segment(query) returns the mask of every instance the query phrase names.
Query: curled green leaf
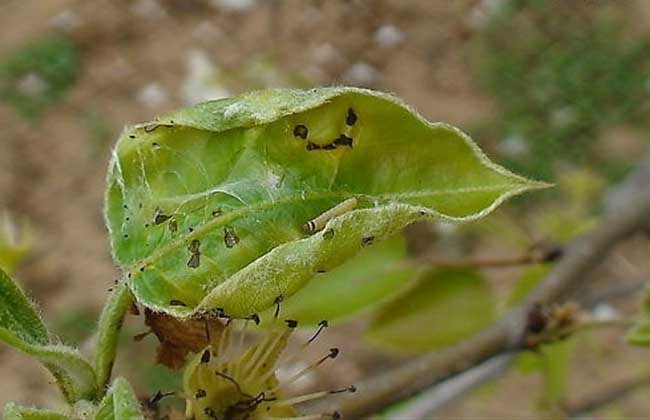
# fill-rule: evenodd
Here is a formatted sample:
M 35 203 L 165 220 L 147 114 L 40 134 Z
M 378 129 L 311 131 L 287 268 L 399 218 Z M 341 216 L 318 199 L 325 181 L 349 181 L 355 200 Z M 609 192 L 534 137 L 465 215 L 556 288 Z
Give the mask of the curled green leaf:
M 90 364 L 76 350 L 66 346 L 51 344 L 46 329 L 39 316 L 23 292 L 6 273 L 0 270 L 0 340 L 12 347 L 22 351 L 36 358 L 44 364 L 56 379 L 58 384 L 66 399 L 71 403 L 83 399 L 93 399 L 96 395 L 96 385 L 94 372 Z
M 324 88 L 308 90 L 274 90 L 255 92 L 240 97 L 207 102 L 125 130 L 114 151 L 109 170 L 105 212 L 115 260 L 127 270 L 131 288 L 137 300 L 149 308 L 184 317 L 216 306 L 235 316 L 243 316 L 269 308 L 280 294 L 287 298 L 305 285 L 320 270 L 332 270 L 368 246 L 392 235 L 414 220 L 440 217 L 457 221 L 474 220 L 488 213 L 507 198 L 527 190 L 546 186 L 516 175 L 489 161 L 467 135 L 445 123 L 430 123 L 393 96 L 357 88 Z

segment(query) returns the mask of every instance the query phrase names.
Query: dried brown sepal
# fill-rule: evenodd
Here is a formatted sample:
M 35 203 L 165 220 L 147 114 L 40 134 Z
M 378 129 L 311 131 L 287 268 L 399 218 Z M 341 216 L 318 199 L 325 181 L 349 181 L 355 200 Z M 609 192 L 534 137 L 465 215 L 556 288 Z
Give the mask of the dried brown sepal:
M 145 308 L 145 323 L 157 337 L 160 343 L 157 355 L 157 362 L 174 370 L 180 369 L 184 366 L 188 352 L 199 352 L 209 344 L 210 336 L 214 342 L 214 339 L 220 337 L 224 326 L 218 319 L 194 319 L 180 320 L 163 313 L 157 313 Z

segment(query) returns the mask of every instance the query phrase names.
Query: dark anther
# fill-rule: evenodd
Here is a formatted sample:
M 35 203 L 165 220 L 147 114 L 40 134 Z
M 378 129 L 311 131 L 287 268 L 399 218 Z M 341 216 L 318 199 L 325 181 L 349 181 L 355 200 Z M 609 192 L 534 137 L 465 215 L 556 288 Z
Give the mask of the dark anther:
M 253 314 L 248 317 L 245 319 L 251 320 L 257 325 L 259 325 L 261 320 L 260 321 L 260 317 L 256 314 Z
M 170 300 L 169 303 L 170 306 L 187 306 L 187 304 L 179 300 L 178 300 L 172 299 L 174 300 Z
M 162 393 L 161 391 L 157 391 L 155 395 L 151 397 L 151 398 L 148 402 L 149 406 L 154 406 L 164 398 L 175 394 L 174 392 Z
M 125 221 L 129 222 L 127 221 L 130 221 L 130 217 L 126 217 L 125 220 Z
M 203 389 L 198 389 L 195 394 L 195 399 L 198 399 L 206 397 L 207 395 L 206 391 Z
M 156 142 L 153 142 L 152 145 L 152 147 L 156 148 L 157 147 L 160 145 Z
M 307 138 L 308 134 L 308 130 L 306 126 L 304 125 L 296 125 L 294 128 L 293 132 L 293 136 L 302 138 L 303 140 Z
M 209 363 L 211 356 L 210 350 L 209 349 L 205 349 L 201 357 L 201 363 L 205 363 L 203 364 Z
M 218 420 L 215 412 L 212 408 L 208 407 L 207 406 L 204 410 L 204 414 L 208 417 L 214 420 Z
M 366 246 L 370 245 L 374 242 L 375 238 L 374 236 L 368 236 L 362 238 L 362 246 Z
M 112 292 L 113 290 L 112 286 L 111 288 L 108 288 L 107 290 L 108 292 Z
M 346 125 L 351 126 L 352 126 L 356 123 L 357 119 L 357 115 L 356 114 L 352 108 L 349 108 L 347 113 L 346 120 Z
M 306 146 L 306 150 L 310 151 L 315 150 L 321 149 L 321 146 L 318 145 L 312 142 L 308 142 Z
M 286 319 L 285 322 L 289 328 L 296 328 L 298 326 L 298 322 L 296 320 Z
M 342 134 L 336 139 L 335 139 L 333 143 L 338 146 L 346 146 L 353 147 L 353 139 L 343 134 Z
M 316 272 L 320 274 L 327 273 L 327 270 L 321 269 L 317 269 Z
M 145 267 L 143 266 L 141 267 L 140 268 L 140 272 L 144 272 L 145 271 Z
M 336 358 L 339 354 L 340 352 L 338 348 L 331 348 L 328 357 L 332 359 Z
M 329 391 L 330 394 L 335 394 L 348 392 L 353 393 L 357 391 L 356 387 L 353 385 L 349 386 L 349 387 L 341 389 Z
M 128 136 L 130 137 L 128 138 L 134 139 L 135 137 L 136 136 L 132 134 Z
M 217 217 L 221 215 L 222 214 L 222 210 L 221 209 L 217 209 L 213 211 L 211 212 L 213 213 L 211 213 L 213 217 Z
M 189 233 L 193 233 L 194 231 L 195 230 L 191 227 L 189 227 L 188 230 Z
M 276 306 L 274 314 L 274 318 L 278 318 L 280 311 L 280 305 L 283 300 L 284 300 L 284 296 L 281 294 L 276 297 L 274 301 L 275 306 Z
M 123 237 L 125 239 L 129 238 L 128 237 L 128 234 L 124 234 Z

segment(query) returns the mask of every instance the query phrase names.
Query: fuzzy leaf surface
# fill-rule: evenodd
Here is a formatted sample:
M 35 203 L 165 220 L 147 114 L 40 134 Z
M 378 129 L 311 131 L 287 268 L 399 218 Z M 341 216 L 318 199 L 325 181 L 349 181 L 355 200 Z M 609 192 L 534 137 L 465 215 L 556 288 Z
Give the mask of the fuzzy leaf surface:
M 0 270 L 0 341 L 14 348 L 22 351 L 36 358 L 43 363 L 54 376 L 66 399 L 71 403 L 84 398 L 93 398 L 96 394 L 95 374 L 91 366 L 75 349 L 61 345 L 54 345 L 50 343 L 47 330 L 33 306 L 20 288 L 7 274 Z
M 104 398 L 101 402 L 94 417 L 95 420 L 143 420 L 144 416 L 141 410 L 140 404 L 130 384 L 124 378 L 117 378 L 114 382 Z
M 452 220 L 473 220 L 485 215 L 510 196 L 545 185 L 522 178 L 489 161 L 467 135 L 446 123 L 430 123 L 397 99 L 386 94 L 355 88 L 325 88 L 306 90 L 283 89 L 254 92 L 244 96 L 207 102 L 164 116 L 153 122 L 127 128 L 118 141 L 109 169 L 105 214 L 115 260 L 130 273 L 130 285 L 137 300 L 147 307 L 181 317 L 217 306 L 238 317 L 268 309 L 279 294 L 287 297 L 298 291 L 320 270 L 331 270 L 357 254 L 364 247 L 393 235 L 406 225 L 420 219 L 440 217 Z M 301 228 L 305 223 L 350 198 L 358 200 L 356 209 L 330 219 L 322 232 L 310 235 Z
M 22 407 L 10 402 L 5 405 L 3 413 L 3 419 L 6 420 L 70 420 L 70 417 L 64 414 L 49 410 L 45 410 L 28 407 Z

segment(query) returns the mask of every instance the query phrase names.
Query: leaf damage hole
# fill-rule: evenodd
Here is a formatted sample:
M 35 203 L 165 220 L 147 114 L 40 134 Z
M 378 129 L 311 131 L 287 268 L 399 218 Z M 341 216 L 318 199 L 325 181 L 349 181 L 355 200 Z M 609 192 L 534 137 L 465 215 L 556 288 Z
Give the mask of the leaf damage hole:
M 193 239 L 188 248 L 191 254 L 190 258 L 187 263 L 188 268 L 198 268 L 200 265 L 200 255 L 201 257 L 200 248 L 200 241 L 197 239 Z
M 307 151 L 320 150 L 336 150 L 339 146 L 344 147 L 348 147 L 353 148 L 353 138 L 350 137 L 344 134 L 340 134 L 336 139 L 329 143 L 322 145 L 317 144 L 311 141 L 307 143 L 306 148 Z
M 300 124 L 295 126 L 293 131 L 293 135 L 296 137 L 302 138 L 304 141 L 308 136 L 308 128 L 304 125 Z
M 373 244 L 375 240 L 375 236 L 371 235 L 370 236 L 366 236 L 362 238 L 362 246 L 368 246 Z
M 227 248 L 231 248 L 238 244 L 240 240 L 240 239 L 237 235 L 233 227 L 229 226 L 225 226 L 223 230 L 224 234 L 224 242 Z
M 348 108 L 346 119 L 345 121 L 347 126 L 352 126 L 356 123 L 358 119 L 357 115 L 353 109 L 352 108 Z

